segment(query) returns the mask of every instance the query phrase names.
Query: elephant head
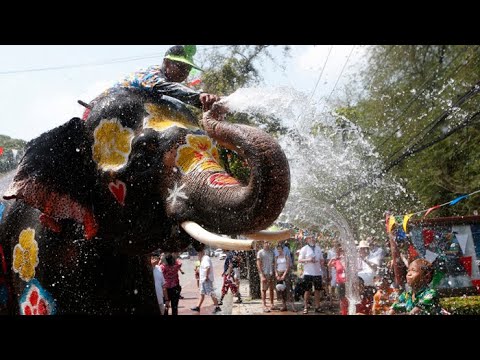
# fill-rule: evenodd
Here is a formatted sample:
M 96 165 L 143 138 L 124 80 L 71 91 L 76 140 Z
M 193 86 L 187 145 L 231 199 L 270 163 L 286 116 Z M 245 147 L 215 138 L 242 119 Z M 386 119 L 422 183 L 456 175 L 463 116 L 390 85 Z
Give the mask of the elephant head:
M 204 114 L 202 121 L 204 130 L 198 127 L 196 119 L 180 101 L 165 96 L 160 99 L 148 93 L 127 89 L 118 89 L 96 99 L 87 121 L 75 118 L 66 124 L 41 136 L 30 143 L 14 181 L 4 197 L 22 199 L 30 205 L 42 211 L 41 222 L 52 230 L 60 233 L 63 219 L 72 219 L 84 226 L 85 238 L 105 238 L 114 248 L 129 253 L 145 253 L 160 248 L 166 251 L 181 251 L 188 245 L 191 239 L 180 227 L 194 222 L 210 232 L 232 235 L 255 232 L 267 227 L 278 217 L 289 194 L 289 167 L 284 153 L 272 137 L 257 128 L 220 121 L 224 112 L 220 106 Z M 247 161 L 251 171 L 250 181 L 244 185 L 225 171 L 220 164 L 216 143 L 237 152 Z
M 274 139 L 265 133 L 252 127 L 222 121 L 225 110 L 219 106 L 204 114 L 201 129 L 195 118 L 182 102 L 166 96 L 159 98 L 149 93 L 130 89 L 114 89 L 93 100 L 87 120 L 74 118 L 63 125 L 43 134 L 29 143 L 14 179 L 4 194 L 10 208 L 0 224 L 0 242 L 11 270 L 12 285 L 18 300 L 16 312 L 25 313 L 33 311 L 27 300 L 42 294 L 44 303 L 55 304 L 59 312 L 105 313 L 112 312 L 150 312 L 157 307 L 149 261 L 143 256 L 157 249 L 165 251 L 181 251 L 192 243 L 198 249 L 204 246 L 193 239 L 226 249 L 246 249 L 252 247 L 252 240 L 228 240 L 213 233 L 232 235 L 247 234 L 251 239 L 272 237 L 277 240 L 289 237 L 289 233 L 264 234 L 260 231 L 270 225 L 281 212 L 289 193 L 289 167 L 286 157 Z M 246 184 L 227 174 L 220 164 L 217 143 L 240 154 L 249 165 L 251 176 Z M 82 301 L 70 299 L 74 292 Z

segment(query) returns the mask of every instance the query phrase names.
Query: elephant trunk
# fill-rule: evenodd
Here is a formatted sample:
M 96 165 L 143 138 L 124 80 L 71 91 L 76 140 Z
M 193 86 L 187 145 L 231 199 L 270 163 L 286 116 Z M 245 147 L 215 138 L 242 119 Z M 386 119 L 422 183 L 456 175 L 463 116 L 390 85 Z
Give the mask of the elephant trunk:
M 201 216 L 197 221 L 211 231 L 230 235 L 256 231 L 264 229 L 273 223 L 281 212 L 289 195 L 290 185 L 290 175 L 288 161 L 283 151 L 274 138 L 259 129 L 245 125 L 219 121 L 225 114 L 225 108 L 215 108 L 205 113 L 202 120 L 205 131 L 222 146 L 236 152 L 247 161 L 250 168 L 250 178 L 247 186 L 234 181 L 226 186 L 212 186 L 211 177 L 212 173 L 204 172 L 197 181 L 199 188 L 194 193 L 197 198 L 191 203 L 196 209 L 195 216 Z

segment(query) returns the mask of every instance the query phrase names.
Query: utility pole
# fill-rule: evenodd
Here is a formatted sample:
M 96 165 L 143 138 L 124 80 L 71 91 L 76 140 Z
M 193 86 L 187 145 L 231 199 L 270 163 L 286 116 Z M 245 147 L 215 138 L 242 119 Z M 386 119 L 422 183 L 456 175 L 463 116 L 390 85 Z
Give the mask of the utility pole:
M 261 297 L 260 282 L 260 278 L 256 264 L 256 250 L 249 250 L 246 255 L 247 263 L 248 275 L 250 295 L 251 299 L 260 299 Z

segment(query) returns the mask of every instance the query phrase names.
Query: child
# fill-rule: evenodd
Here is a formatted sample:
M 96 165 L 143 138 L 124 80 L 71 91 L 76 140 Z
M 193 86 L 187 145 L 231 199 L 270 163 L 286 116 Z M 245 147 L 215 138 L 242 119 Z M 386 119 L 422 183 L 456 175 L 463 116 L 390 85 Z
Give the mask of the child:
M 428 314 L 426 315 L 441 314 L 441 308 L 436 290 L 429 288 L 429 285 L 433 277 L 434 269 L 430 262 L 424 259 L 418 259 L 410 263 L 406 277 L 407 284 L 410 286 L 411 290 L 403 292 L 396 302 L 392 306 L 388 314 L 394 314 L 401 313 L 413 315 Z
M 198 260 L 197 259 L 194 263 L 194 275 L 196 280 L 197 288 L 199 288 L 200 274 L 200 261 Z
M 340 311 L 341 315 L 348 315 L 348 301 L 345 295 L 345 284 L 346 280 L 344 263 L 345 263 L 344 253 L 342 248 L 338 243 L 335 247 L 336 256 L 329 261 L 328 266 L 335 269 L 336 282 L 336 286 L 338 290 L 338 294 L 340 302 Z
M 356 304 L 356 315 L 372 315 L 373 294 L 370 287 L 365 286 L 365 283 L 363 278 L 359 276 L 358 278 L 358 282 L 359 294 L 362 302 Z
M 389 278 L 386 275 L 384 276 L 379 275 L 375 277 L 375 284 L 378 289 L 374 296 L 372 311 L 373 315 L 387 315 L 390 309 L 392 304 L 397 300 L 398 296 L 397 290 L 390 286 Z

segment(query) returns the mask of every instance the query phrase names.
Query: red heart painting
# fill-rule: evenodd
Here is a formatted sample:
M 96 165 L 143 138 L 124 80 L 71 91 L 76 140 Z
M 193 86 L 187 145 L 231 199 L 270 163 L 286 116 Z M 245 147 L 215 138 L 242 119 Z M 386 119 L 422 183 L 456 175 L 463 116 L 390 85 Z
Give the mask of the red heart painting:
M 126 187 L 125 183 L 119 180 L 115 180 L 115 182 L 110 182 L 108 186 L 109 186 L 109 189 L 119 203 L 123 206 L 125 205 L 124 200 L 125 202 L 126 192 Z

